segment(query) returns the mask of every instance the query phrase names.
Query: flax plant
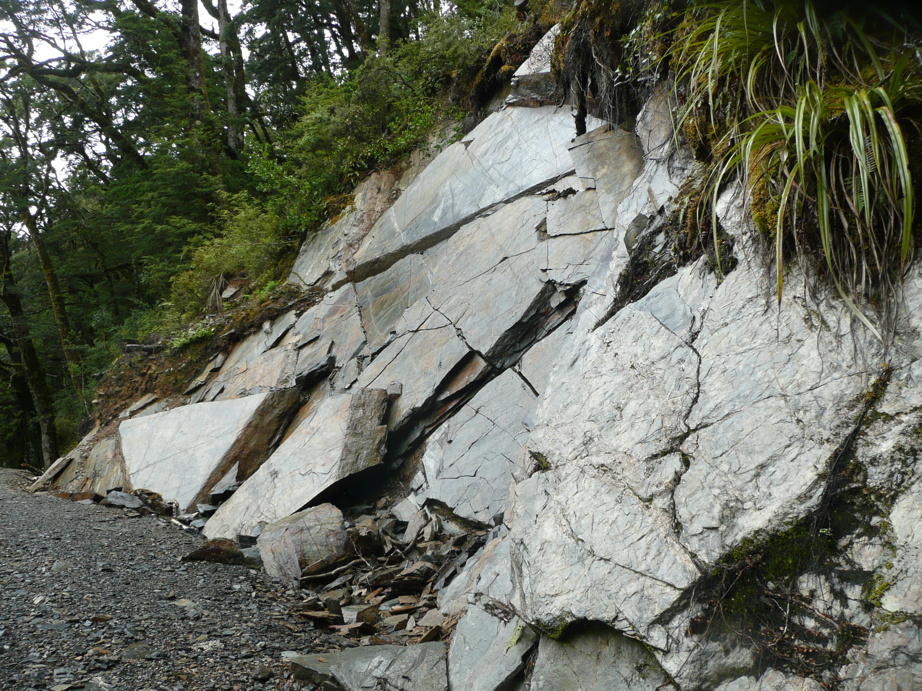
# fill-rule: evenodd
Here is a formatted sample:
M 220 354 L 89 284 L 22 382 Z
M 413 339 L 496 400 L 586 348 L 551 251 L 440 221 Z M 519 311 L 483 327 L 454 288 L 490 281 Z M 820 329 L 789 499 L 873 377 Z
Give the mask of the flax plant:
M 823 255 L 830 279 L 851 309 L 877 336 L 882 335 L 858 304 L 877 298 L 882 320 L 888 322 L 888 297 L 903 274 L 913 248 L 915 196 L 906 136 L 918 137 L 918 126 L 907 114 L 922 101 L 919 65 L 912 46 L 886 16 L 854 17 L 843 10 L 821 18 L 812 2 L 760 2 L 692 4 L 674 35 L 669 55 L 686 99 L 679 121 L 684 133 L 710 154 L 709 205 L 715 235 L 717 224 L 714 201 L 731 178 L 740 177 L 749 193 L 750 213 L 773 239 L 778 298 L 782 295 L 785 257 L 791 249 L 802 258 L 813 250 Z

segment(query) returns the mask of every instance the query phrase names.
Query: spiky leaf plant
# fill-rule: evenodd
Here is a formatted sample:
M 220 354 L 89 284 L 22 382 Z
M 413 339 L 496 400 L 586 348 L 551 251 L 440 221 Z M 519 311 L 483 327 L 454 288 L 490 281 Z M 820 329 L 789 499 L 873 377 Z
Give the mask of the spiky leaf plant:
M 875 334 L 882 334 L 858 303 L 875 301 L 882 324 L 889 321 L 888 298 L 901 276 L 913 249 L 915 195 L 907 138 L 919 138 L 919 127 L 913 116 L 922 101 L 922 78 L 915 46 L 891 18 L 865 6 L 863 15 L 851 14 L 849 8 L 820 15 L 811 1 L 692 3 L 674 34 L 669 56 L 686 100 L 679 120 L 684 133 L 711 162 L 711 205 L 729 179 L 740 176 L 749 192 L 751 217 L 773 238 L 779 300 L 784 278 L 784 262 L 791 249 L 802 257 L 814 251 L 823 256 L 831 280 L 848 304 Z

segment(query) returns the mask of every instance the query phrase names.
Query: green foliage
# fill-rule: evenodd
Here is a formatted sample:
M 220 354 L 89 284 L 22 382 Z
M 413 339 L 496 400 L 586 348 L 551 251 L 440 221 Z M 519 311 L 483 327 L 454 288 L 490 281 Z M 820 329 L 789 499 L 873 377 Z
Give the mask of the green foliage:
M 171 339 L 169 343 L 172 348 L 176 349 L 180 349 L 188 345 L 211 338 L 216 332 L 216 328 L 212 325 L 206 324 L 198 324 L 191 327 L 181 334 Z
M 217 235 L 201 239 L 190 247 L 190 268 L 172 278 L 171 302 L 184 315 L 194 317 L 208 306 L 220 308 L 220 293 L 223 289 L 227 278 L 244 276 L 259 287 L 272 278 L 277 270 L 279 259 L 291 250 L 291 242 L 282 237 L 279 218 L 274 212 L 265 209 L 245 193 L 229 197 L 217 215 Z
M 748 189 L 752 219 L 773 242 L 779 301 L 783 285 L 785 263 L 793 254 L 822 256 L 828 278 L 855 313 L 879 338 L 884 336 L 858 303 L 875 302 L 883 325 L 889 322 L 889 298 L 912 253 L 916 195 L 909 152 L 919 137 L 917 110 L 922 101 L 922 78 L 913 45 L 887 16 L 867 7 L 862 15 L 853 7 L 820 15 L 812 2 L 758 2 L 693 4 L 685 11 L 682 21 L 669 37 L 673 42 L 668 55 L 686 100 L 679 121 L 686 138 L 711 165 L 708 197 L 713 229 L 717 232 L 715 201 L 728 180 L 740 177 Z
M 267 203 L 280 220 L 284 233 L 311 232 L 341 208 L 343 198 L 362 176 L 375 169 L 393 165 L 427 143 L 442 123 L 456 121 L 464 114 L 459 96 L 452 91 L 452 84 L 472 81 L 492 47 L 514 25 L 511 10 L 482 12 L 473 18 L 455 14 L 422 18 L 419 40 L 395 44 L 389 54 L 370 57 L 356 70 L 340 76 L 318 75 L 305 84 L 298 121 L 285 133 L 281 158 L 266 150 L 252 156 L 248 167 Z

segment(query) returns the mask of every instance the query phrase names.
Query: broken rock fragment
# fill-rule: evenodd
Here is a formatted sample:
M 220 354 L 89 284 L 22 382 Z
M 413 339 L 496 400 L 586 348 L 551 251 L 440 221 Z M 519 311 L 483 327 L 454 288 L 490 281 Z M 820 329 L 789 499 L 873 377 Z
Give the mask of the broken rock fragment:
M 302 568 L 312 563 L 342 554 L 347 546 L 346 533 L 341 512 L 331 504 L 324 504 L 291 515 L 265 527 L 257 540 L 260 556 L 267 572 L 272 578 L 296 584 L 301 575 Z
M 330 668 L 337 681 L 348 691 L 368 691 L 383 688 L 411 689 L 415 691 L 448 691 L 445 647 L 443 643 L 433 642 L 414 646 L 385 645 L 381 646 L 369 646 L 347 649 L 338 654 L 331 663 Z
M 297 405 L 299 396 L 294 390 L 285 390 L 232 400 L 195 404 L 148 416 L 126 420 L 119 427 L 128 481 L 131 486 L 151 490 L 162 495 L 165 501 L 176 501 L 182 511 L 208 498 L 209 492 L 236 463 L 252 471 L 267 456 L 270 445 L 280 425 L 288 419 L 287 412 Z

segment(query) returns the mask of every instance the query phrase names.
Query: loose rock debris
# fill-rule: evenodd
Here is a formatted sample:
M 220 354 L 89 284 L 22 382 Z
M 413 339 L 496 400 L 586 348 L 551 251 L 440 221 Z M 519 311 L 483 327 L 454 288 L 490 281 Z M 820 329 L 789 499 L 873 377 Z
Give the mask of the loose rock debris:
M 0 494 L 0 518 L 9 529 L 0 541 L 0 586 L 4 593 L 4 623 L 0 632 L 0 689 L 313 689 L 318 682 L 315 674 L 304 672 L 304 655 L 318 655 L 335 663 L 340 652 L 354 646 L 373 646 L 401 661 L 399 647 L 447 640 L 458 620 L 439 612 L 436 594 L 488 540 L 489 529 L 439 515 L 437 507 L 423 507 L 407 522 L 396 518 L 385 505 L 350 507 L 344 514 L 345 541 L 342 550 L 304 564 L 298 582 L 286 584 L 269 578 L 259 566 L 259 551 L 252 536 L 204 542 L 192 525 L 203 517 L 198 513 L 170 516 L 171 508 L 150 492 L 110 492 L 108 497 L 60 497 L 24 494 L 7 476 Z M 337 679 L 349 679 L 349 656 L 317 688 L 340 689 Z M 210 513 L 226 497 L 215 496 L 199 510 Z M 435 648 L 426 648 L 425 669 L 432 672 Z M 439 643 L 440 659 L 444 660 L 445 644 Z

